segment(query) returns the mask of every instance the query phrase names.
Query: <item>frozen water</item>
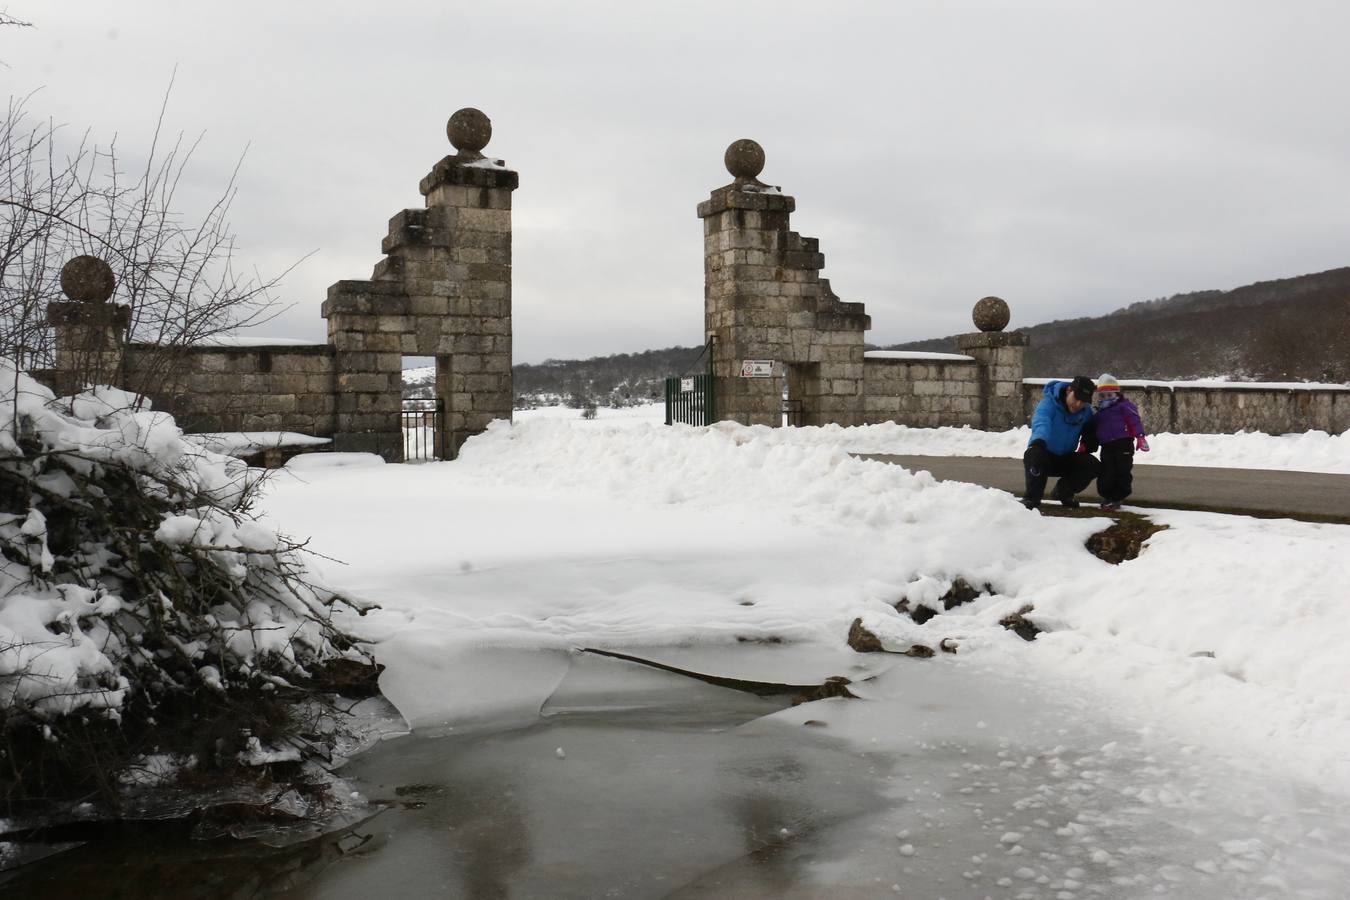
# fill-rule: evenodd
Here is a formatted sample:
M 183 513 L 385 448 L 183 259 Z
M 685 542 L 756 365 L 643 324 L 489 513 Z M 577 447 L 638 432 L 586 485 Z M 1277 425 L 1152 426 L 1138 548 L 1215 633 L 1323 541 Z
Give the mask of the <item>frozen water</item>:
M 1174 897 L 1195 900 L 1344 897 L 1350 816 L 1321 791 L 1254 775 L 1103 718 L 1086 702 L 1048 695 L 1017 677 L 946 660 L 904 661 L 874 682 L 870 701 L 831 700 L 777 711 L 770 702 L 610 660 L 579 656 L 572 663 L 534 725 L 497 733 L 402 740 L 379 748 L 346 771 L 371 798 L 417 798 L 420 808 L 394 807 L 365 826 L 379 850 L 342 860 L 293 897 L 430 896 L 799 898 L 895 895 L 922 898 Z M 908 722 L 899 732 L 878 724 Z
M 383 743 L 342 770 L 358 794 L 385 811 L 339 835 L 282 851 L 233 842 L 193 843 L 154 827 L 21 869 L 3 888 L 6 896 L 111 897 L 130 884 L 142 900 L 261 896 L 332 900 L 377 897 L 659 898 L 986 897 L 1054 900 L 1161 897 L 1207 900 L 1343 899 L 1350 860 L 1350 813 L 1325 790 L 1250 772 L 1131 723 L 1105 718 L 1089 695 L 1053 691 L 1031 676 L 950 659 L 902 660 L 866 683 L 867 700 L 831 700 L 791 707 L 606 657 L 557 653 L 562 672 L 529 725 L 493 729 L 489 724 Z M 797 647 L 726 648 L 733 672 L 763 675 L 785 670 Z M 498 656 L 539 662 L 541 652 L 498 650 Z M 716 672 L 717 655 L 701 648 L 696 661 Z M 683 650 L 671 649 L 667 660 L 694 661 Z

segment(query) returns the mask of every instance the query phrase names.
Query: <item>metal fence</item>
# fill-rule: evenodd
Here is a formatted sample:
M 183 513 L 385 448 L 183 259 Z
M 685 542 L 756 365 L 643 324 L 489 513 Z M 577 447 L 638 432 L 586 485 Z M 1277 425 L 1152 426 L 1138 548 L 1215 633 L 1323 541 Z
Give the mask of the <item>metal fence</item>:
M 694 425 L 710 425 L 713 420 L 713 377 L 710 373 L 667 378 L 665 382 L 665 420 L 667 425 L 678 423 Z
M 695 425 L 711 425 L 714 420 L 714 378 L 712 372 L 712 354 L 713 342 L 711 335 L 697 356 L 683 374 L 665 379 L 665 424 L 670 425 L 677 423 Z M 700 360 L 704 360 L 704 372 L 700 374 L 687 374 L 698 365 Z
M 443 444 L 444 407 L 441 399 L 412 399 L 403 401 L 401 419 L 403 442 L 403 456 L 405 461 L 445 459 Z

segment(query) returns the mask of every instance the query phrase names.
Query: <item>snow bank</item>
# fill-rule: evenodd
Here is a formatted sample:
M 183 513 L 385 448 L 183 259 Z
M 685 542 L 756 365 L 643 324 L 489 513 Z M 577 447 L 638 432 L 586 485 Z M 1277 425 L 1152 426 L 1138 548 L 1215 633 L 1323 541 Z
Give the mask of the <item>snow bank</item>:
M 1135 455 L 1136 465 L 1205 466 L 1266 469 L 1350 474 L 1350 432 L 1334 435 L 1319 431 L 1274 436 L 1257 432 L 1241 432 L 1234 434 L 1150 434 L 1151 452 Z M 918 428 L 891 423 L 855 427 L 832 426 L 793 428 L 793 442 L 839 447 L 853 453 L 887 453 L 905 455 L 1020 458 L 1030 437 L 1028 426 L 1001 432 L 987 432 L 965 427 Z M 664 407 L 661 403 L 615 409 L 599 407 L 596 420 L 585 423 L 590 426 L 664 422 Z M 542 418 L 579 419 L 580 411 L 565 406 L 514 411 L 514 419 L 521 424 Z
M 1187 731 L 1217 751 L 1246 753 L 1350 788 L 1350 653 L 1350 528 L 1187 513 L 1158 513 L 1169 529 L 1152 538 L 1139 560 L 1110 567 L 1082 547 L 1102 520 L 1047 518 L 1027 512 L 1010 495 L 850 457 L 865 435 L 904 436 L 902 427 L 774 429 L 725 423 L 709 428 L 543 418 L 512 426 L 501 422 L 467 442 L 457 463 L 312 472 L 275 483 L 265 505 L 290 530 L 314 534 L 313 548 L 350 564 L 325 569 L 332 582 L 386 607 L 362 625 L 404 692 L 410 719 L 454 718 L 454 691 L 412 689 L 451 654 L 484 647 L 548 648 L 720 644 L 771 639 L 839 645 L 858 616 L 891 647 L 951 639 L 965 656 L 1038 671 L 1049 681 L 1092 684 L 1144 722 Z M 958 576 L 991 592 L 919 626 L 895 610 L 896 602 L 933 605 Z M 1027 645 L 997 623 L 1025 606 L 1050 633 Z M 980 435 L 949 428 L 944 436 Z

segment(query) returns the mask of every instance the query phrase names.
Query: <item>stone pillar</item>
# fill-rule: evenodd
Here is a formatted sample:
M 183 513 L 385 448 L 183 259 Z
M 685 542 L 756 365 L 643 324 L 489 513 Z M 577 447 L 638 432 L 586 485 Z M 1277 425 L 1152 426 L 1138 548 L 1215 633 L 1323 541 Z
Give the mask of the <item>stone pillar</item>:
M 791 232 L 789 218 L 796 200 L 757 180 L 764 163 L 764 152 L 754 140 L 738 140 L 727 149 L 725 163 L 735 182 L 718 189 L 697 208 L 704 225 L 705 321 L 707 335 L 714 338 L 715 418 L 750 424 L 781 425 L 783 386 L 802 392 L 801 424 L 860 424 L 863 420 L 863 333 L 871 325 L 862 303 L 842 303 L 819 274 L 825 263 L 817 240 Z M 773 360 L 773 378 L 741 378 L 745 360 Z
M 457 153 L 443 158 L 419 184 L 427 208 L 405 210 L 392 217 L 382 248 L 385 254 L 368 281 L 341 281 L 330 287 L 323 309 L 335 355 L 338 398 L 335 449 L 376 452 L 393 461 L 402 460 L 401 403 L 401 369 L 403 356 L 433 356 L 437 366 L 437 394 L 444 408 L 443 430 L 435 442 L 442 455 L 453 457 L 467 438 L 484 430 L 492 419 L 510 419 L 513 409 L 511 290 L 511 199 L 519 175 L 481 153 L 492 133 L 489 119 L 477 109 L 462 109 L 453 115 L 446 130 Z
M 985 430 L 1003 431 L 1026 424 L 1023 405 L 1024 352 L 1029 343 L 1029 336 L 1021 332 L 1003 332 L 1010 319 L 1008 304 L 998 297 L 986 297 L 977 302 L 972 313 L 973 322 L 980 331 L 957 336 L 956 345 L 961 352 L 974 358 L 979 366 L 980 427 Z
M 79 256 L 69 261 L 61 270 L 60 284 L 69 301 L 49 303 L 46 317 L 54 332 L 54 388 L 58 396 L 77 393 L 89 385 L 101 384 L 121 385 L 125 337 L 130 324 L 130 307 L 108 302 L 116 285 L 110 266 L 93 256 Z
M 461 110 L 449 125 L 450 139 L 459 152 L 441 160 L 420 183 L 429 218 L 445 231 L 445 245 L 429 259 L 408 259 L 403 276 L 413 293 L 434 297 L 440 279 L 450 275 L 449 319 L 437 343 L 437 384 L 445 403 L 445 444 L 452 458 L 467 438 L 482 432 L 493 419 L 511 420 L 513 408 L 512 355 L 512 195 L 519 185 L 518 175 L 499 160 L 486 159 L 481 152 L 492 134 L 489 120 L 475 110 Z

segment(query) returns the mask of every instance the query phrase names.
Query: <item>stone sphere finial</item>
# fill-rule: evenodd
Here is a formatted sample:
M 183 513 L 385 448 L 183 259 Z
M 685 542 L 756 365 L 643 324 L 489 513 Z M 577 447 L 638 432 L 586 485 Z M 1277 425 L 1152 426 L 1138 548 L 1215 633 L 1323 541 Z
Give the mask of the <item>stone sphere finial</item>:
M 111 267 L 101 259 L 88 255 L 81 255 L 70 260 L 62 268 L 60 274 L 60 285 L 63 292 L 71 301 L 97 303 L 106 302 L 112 295 L 115 288 L 115 279 Z
M 1010 320 L 1010 311 L 1007 303 L 999 297 L 989 296 L 983 298 L 976 303 L 972 312 L 972 319 L 976 327 L 983 332 L 1000 332 L 1007 326 Z
M 491 122 L 486 114 L 475 108 L 462 108 L 451 116 L 447 125 L 447 132 L 450 142 L 460 154 L 481 155 L 482 150 L 487 146 L 492 134 Z
M 728 172 L 738 180 L 754 180 L 765 167 L 765 154 L 762 146 L 752 139 L 739 139 L 730 144 L 725 153 L 724 162 Z

